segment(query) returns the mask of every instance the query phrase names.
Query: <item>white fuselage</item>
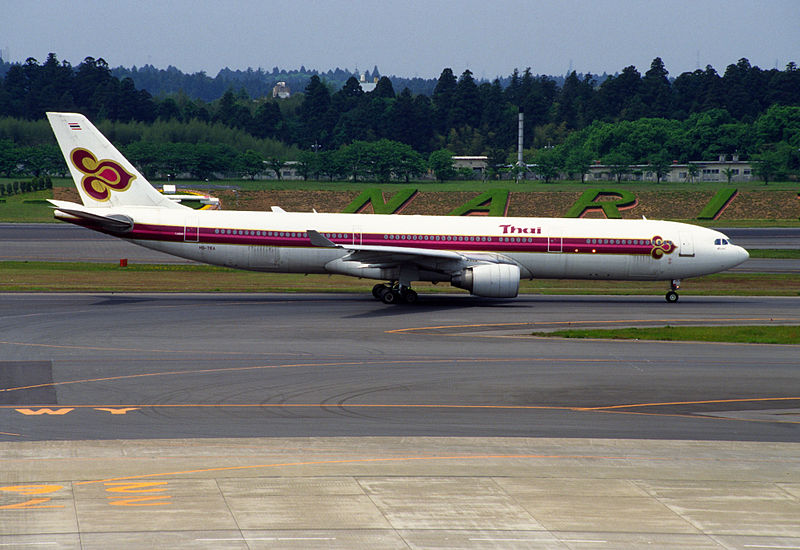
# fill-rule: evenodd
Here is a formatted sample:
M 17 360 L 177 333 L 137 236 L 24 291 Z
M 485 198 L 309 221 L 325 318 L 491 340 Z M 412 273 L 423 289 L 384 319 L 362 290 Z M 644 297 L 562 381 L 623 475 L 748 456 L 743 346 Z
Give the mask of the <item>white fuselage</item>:
M 110 233 L 146 247 L 203 263 L 260 271 L 298 273 L 339 273 L 377 279 L 394 279 L 396 274 L 380 266 L 354 265 L 335 261 L 350 254 L 346 249 L 318 247 L 311 244 L 307 231 L 316 230 L 335 244 L 454 251 L 473 257 L 500 257 L 518 264 L 521 278 L 563 278 L 641 280 L 666 280 L 688 278 L 721 271 L 742 263 L 748 256 L 744 249 L 728 243 L 726 236 L 714 230 L 682 223 L 650 220 L 464 217 L 269 212 L 201 211 L 132 206 L 109 209 L 106 214 L 122 214 L 135 220 L 133 230 L 124 234 Z M 449 281 L 450 277 L 444 269 L 422 270 L 415 280 Z M 76 223 L 95 229 L 90 223 L 82 220 Z

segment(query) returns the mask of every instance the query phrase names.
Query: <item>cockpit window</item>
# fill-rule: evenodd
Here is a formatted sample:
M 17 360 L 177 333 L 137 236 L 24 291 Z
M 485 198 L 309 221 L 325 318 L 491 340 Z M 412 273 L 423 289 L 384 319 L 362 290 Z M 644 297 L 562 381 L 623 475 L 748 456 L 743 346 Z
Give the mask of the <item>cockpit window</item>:
M 717 238 L 719 239 L 715 239 L 714 244 L 717 245 L 728 245 L 729 243 L 730 242 L 726 239 L 721 239 Z

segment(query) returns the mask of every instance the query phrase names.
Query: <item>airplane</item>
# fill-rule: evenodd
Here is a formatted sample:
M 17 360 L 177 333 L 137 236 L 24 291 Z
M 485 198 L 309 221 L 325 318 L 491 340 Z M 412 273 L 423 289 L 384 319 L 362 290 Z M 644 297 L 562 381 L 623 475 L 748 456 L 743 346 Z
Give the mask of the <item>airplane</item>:
M 308 274 L 338 274 L 383 281 L 373 286 L 373 296 L 387 304 L 417 302 L 418 296 L 411 286 L 414 281 L 444 282 L 480 297 L 516 298 L 521 279 L 548 278 L 668 281 L 667 302 L 677 302 L 681 279 L 720 272 L 742 263 L 750 256 L 744 248 L 732 244 L 726 235 L 711 229 L 670 221 L 463 216 L 384 215 L 287 212 L 277 206 L 267 212 L 190 209 L 158 192 L 144 177 L 82 114 L 49 112 L 48 117 L 83 204 L 51 199 L 55 218 L 113 236 L 158 251 L 199 262 L 254 271 Z

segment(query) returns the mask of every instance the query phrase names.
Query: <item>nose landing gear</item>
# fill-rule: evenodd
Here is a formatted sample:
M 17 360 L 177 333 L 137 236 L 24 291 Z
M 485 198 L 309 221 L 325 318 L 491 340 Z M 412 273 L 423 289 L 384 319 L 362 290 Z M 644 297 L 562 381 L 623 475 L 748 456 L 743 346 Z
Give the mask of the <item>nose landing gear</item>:
M 674 303 L 678 301 L 679 297 L 678 293 L 676 292 L 680 287 L 680 280 L 672 280 L 671 283 L 670 290 L 666 293 L 665 298 L 668 303 Z
M 405 286 L 393 281 L 388 284 L 383 283 L 375 285 L 372 290 L 372 294 L 376 299 L 380 300 L 386 304 L 396 304 L 401 303 L 412 304 L 417 302 L 418 296 L 416 292 L 409 287 Z

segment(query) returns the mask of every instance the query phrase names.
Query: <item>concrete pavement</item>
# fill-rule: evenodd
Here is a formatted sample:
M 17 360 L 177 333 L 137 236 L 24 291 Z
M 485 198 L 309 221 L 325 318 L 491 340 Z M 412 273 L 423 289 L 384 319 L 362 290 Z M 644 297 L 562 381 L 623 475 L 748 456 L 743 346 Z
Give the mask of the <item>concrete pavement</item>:
M 800 548 L 800 443 L 771 443 L 513 438 L 367 438 L 271 438 L 196 440 L 3 443 L 0 464 L 0 547 L 117 548 L 559 548 Z

